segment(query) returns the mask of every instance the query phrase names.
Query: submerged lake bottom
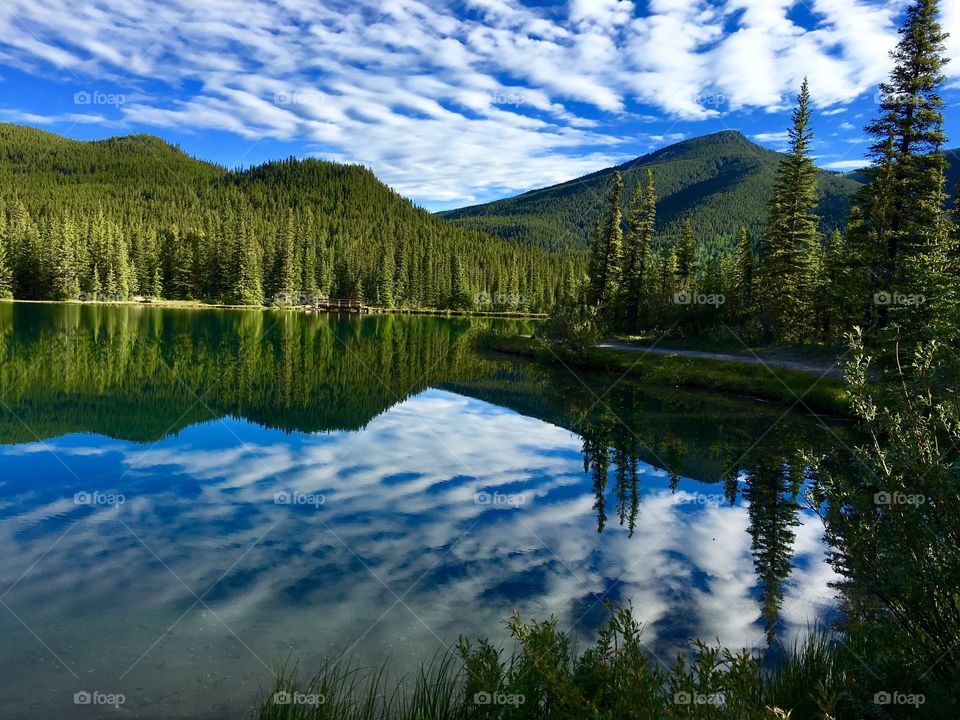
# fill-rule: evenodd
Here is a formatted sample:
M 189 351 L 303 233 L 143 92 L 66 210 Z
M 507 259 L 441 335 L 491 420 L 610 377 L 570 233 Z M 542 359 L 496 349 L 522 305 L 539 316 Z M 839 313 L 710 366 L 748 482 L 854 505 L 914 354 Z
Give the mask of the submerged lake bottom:
M 475 321 L 430 318 L 306 316 L 280 312 L 185 311 L 160 308 L 0 305 L 0 634 L 1 718 L 202 718 L 247 717 L 282 665 L 296 662 L 305 675 L 320 668 L 325 658 L 347 655 L 360 664 L 407 672 L 454 646 L 459 636 L 507 641 L 503 621 L 517 610 L 526 619 L 556 615 L 560 626 L 586 645 L 607 615 L 604 603 L 632 603 L 651 656 L 668 665 L 692 638 L 775 655 L 812 627 L 837 613 L 822 524 L 802 500 L 811 475 L 804 459 L 845 442 L 845 426 L 751 401 L 657 388 L 610 376 L 580 376 L 474 350 Z

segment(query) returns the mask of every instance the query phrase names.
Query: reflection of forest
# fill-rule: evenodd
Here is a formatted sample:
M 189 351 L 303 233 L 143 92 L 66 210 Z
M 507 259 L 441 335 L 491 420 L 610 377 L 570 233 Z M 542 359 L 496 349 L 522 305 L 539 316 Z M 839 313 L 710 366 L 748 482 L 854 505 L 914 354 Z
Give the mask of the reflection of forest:
M 815 419 L 753 402 L 693 392 L 644 387 L 625 379 L 609 389 L 616 377 L 586 375 L 578 380 L 568 373 L 531 366 L 509 377 L 488 378 L 470 388 L 453 382 L 452 388 L 574 430 L 582 439 L 583 468 L 592 480 L 599 533 L 604 531 L 608 522 L 608 508 L 613 504 L 616 519 L 632 538 L 641 508 L 643 466 L 667 472 L 670 490 L 677 490 L 682 477 L 718 486 L 726 503 L 733 505 L 740 496 L 748 503 L 749 526 L 760 601 L 769 643 L 773 643 L 783 598 L 783 588 L 793 568 L 795 538 L 810 455 L 831 453 L 850 441 L 850 428 L 845 424 Z
M 720 494 L 732 505 L 740 495 L 749 503 L 750 530 L 761 603 L 769 637 L 773 639 L 786 581 L 793 567 L 793 549 L 808 452 L 824 453 L 848 430 L 750 401 L 665 388 L 644 388 L 634 381 L 601 376 L 576 378 L 564 371 L 474 352 L 470 321 L 394 316 L 354 318 L 253 311 L 195 311 L 137 307 L 0 304 L 0 443 L 19 443 L 81 431 L 137 441 L 160 439 L 194 423 L 234 415 L 273 428 L 306 432 L 356 429 L 409 396 L 434 385 L 487 401 L 571 430 L 581 436 L 584 469 L 592 481 L 599 532 L 606 528 L 611 513 L 631 537 L 641 518 L 642 479 L 648 466 L 667 472 L 673 490 L 683 477 L 720 486 Z
M 282 312 L 177 310 L 136 307 L 3 304 L 0 312 L 0 443 L 26 442 L 73 432 L 91 432 L 128 440 L 156 440 L 192 424 L 229 415 L 239 416 L 269 427 L 308 432 L 359 428 L 394 404 L 442 380 L 464 378 L 486 369 L 472 351 L 469 321 L 383 315 L 363 319 Z

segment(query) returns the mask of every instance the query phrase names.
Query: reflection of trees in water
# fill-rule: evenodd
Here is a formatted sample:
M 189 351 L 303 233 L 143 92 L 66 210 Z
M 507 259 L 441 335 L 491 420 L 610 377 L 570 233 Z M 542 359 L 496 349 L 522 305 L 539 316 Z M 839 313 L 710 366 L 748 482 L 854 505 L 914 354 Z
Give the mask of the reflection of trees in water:
M 733 506 L 741 495 L 748 504 L 751 547 L 768 644 L 774 641 L 786 584 L 794 566 L 795 529 L 800 523 L 800 498 L 807 474 L 806 447 L 823 445 L 823 436 L 814 437 L 812 428 L 794 419 L 779 421 L 774 433 L 766 423 L 746 420 L 743 416 L 712 415 L 709 426 L 702 423 L 704 411 L 686 417 L 665 415 L 657 410 L 657 403 L 644 405 L 637 388 L 622 387 L 606 403 L 618 410 L 616 417 L 608 407 L 581 414 L 577 431 L 583 439 L 584 470 L 592 479 L 599 533 L 606 528 L 609 485 L 611 476 L 619 523 L 633 536 L 639 516 L 641 464 L 653 466 L 668 473 L 670 491 L 675 492 L 683 475 L 705 483 L 719 483 L 725 501 Z
M 284 430 L 317 431 L 360 428 L 392 405 L 443 380 L 472 377 L 494 366 L 474 354 L 469 320 L 443 320 L 385 315 L 359 319 L 288 312 L 175 310 L 132 306 L 117 307 L 64 305 L 37 306 L 0 304 L 0 392 L 9 391 L 4 401 L 32 428 L 45 437 L 83 430 L 126 439 L 153 440 L 199 421 L 232 415 Z M 36 440 L 7 414 L 0 413 L 0 443 Z
M 749 503 L 751 546 L 760 588 L 761 609 L 765 620 L 768 643 L 773 644 L 783 598 L 783 587 L 793 568 L 793 549 L 796 538 L 793 528 L 800 526 L 798 498 L 803 486 L 805 468 L 800 457 L 784 458 L 759 451 L 745 459 L 744 497 Z

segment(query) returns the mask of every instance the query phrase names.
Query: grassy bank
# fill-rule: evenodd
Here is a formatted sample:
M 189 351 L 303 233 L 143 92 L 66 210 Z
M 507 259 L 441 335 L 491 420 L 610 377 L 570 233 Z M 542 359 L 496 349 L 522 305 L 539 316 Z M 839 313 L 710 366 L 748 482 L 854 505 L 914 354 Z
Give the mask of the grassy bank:
M 640 378 L 648 382 L 679 387 L 686 387 L 738 394 L 824 414 L 845 415 L 849 412 L 848 398 L 842 381 L 799 371 L 743 363 L 673 355 L 645 355 L 639 352 L 610 348 L 595 348 L 581 355 L 565 354 L 561 349 L 534 338 L 485 334 L 480 342 L 487 349 L 531 358 L 547 363 Z
M 555 619 L 525 623 L 516 615 L 507 622 L 514 646 L 506 651 L 485 641 L 473 643 L 461 638 L 456 651 L 428 662 L 406 679 L 392 681 L 389 665 L 367 670 L 344 662 L 332 662 L 311 678 L 298 681 L 296 668 L 286 668 L 262 697 L 257 716 L 261 720 L 462 720 L 485 719 L 548 720 L 647 720 L 665 718 L 699 718 L 748 720 L 864 717 L 856 713 L 835 714 L 845 705 L 853 707 L 864 701 L 847 685 L 849 664 L 856 660 L 824 634 L 813 633 L 787 653 L 787 657 L 773 669 L 763 669 L 763 656 L 745 651 L 737 652 L 696 643 L 689 652 L 678 654 L 671 666 L 660 666 L 642 643 L 641 629 L 629 608 L 611 608 L 608 622 L 600 629 L 597 642 L 580 654 L 573 649 L 571 638 L 559 630 Z

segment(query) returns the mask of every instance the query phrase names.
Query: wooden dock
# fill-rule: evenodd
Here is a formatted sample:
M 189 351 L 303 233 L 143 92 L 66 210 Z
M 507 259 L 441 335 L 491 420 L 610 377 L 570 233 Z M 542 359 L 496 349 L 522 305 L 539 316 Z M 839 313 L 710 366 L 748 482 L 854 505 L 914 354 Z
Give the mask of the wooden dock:
M 364 305 L 361 300 L 351 299 L 316 299 L 313 309 L 317 312 L 344 312 L 366 314 L 377 311 L 376 309 L 369 306 Z

